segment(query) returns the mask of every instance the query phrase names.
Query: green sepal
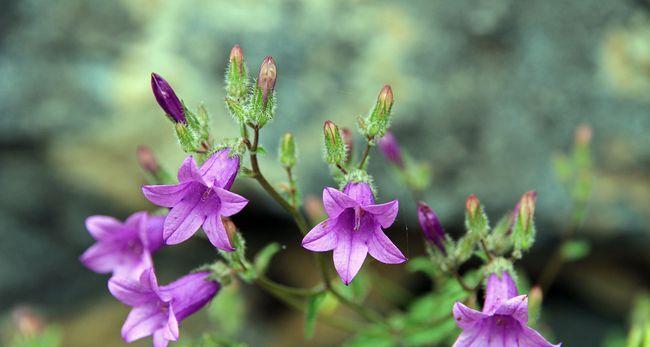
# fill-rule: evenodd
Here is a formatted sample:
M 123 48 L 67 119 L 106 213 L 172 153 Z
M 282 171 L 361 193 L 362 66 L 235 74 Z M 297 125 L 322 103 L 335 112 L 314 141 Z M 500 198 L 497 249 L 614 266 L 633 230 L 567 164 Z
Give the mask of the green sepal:
M 256 271 L 261 274 L 265 273 L 268 267 L 273 256 L 279 252 L 282 248 L 278 243 L 274 242 L 266 246 L 260 251 L 256 254 L 254 261 L 254 266 Z
M 315 331 L 315 325 L 318 314 L 325 300 L 327 294 L 324 292 L 322 292 L 311 296 L 307 299 L 307 303 L 305 313 L 304 333 L 306 338 L 311 339 Z

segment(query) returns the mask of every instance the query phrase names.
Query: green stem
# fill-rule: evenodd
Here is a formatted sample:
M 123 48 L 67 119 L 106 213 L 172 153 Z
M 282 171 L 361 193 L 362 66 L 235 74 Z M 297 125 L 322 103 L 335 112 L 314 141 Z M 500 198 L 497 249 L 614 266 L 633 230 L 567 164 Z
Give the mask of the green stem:
M 372 146 L 371 145 L 370 140 L 367 141 L 366 147 L 362 155 L 362 158 L 359 165 L 359 169 L 363 169 L 368 157 Z

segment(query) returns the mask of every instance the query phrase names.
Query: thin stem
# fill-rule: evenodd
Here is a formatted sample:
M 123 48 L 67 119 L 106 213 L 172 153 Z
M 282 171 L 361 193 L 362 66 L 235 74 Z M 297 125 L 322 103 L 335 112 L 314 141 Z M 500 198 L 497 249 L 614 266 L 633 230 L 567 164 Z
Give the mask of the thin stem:
M 295 208 L 297 209 L 297 199 L 296 195 L 297 195 L 296 183 L 293 177 L 292 171 L 291 167 L 285 167 L 285 168 L 289 182 L 290 195 L 291 199 L 291 205 Z
M 486 255 L 486 256 L 490 262 L 493 260 L 493 256 L 492 255 L 489 251 L 486 243 L 484 239 L 481 239 L 480 242 L 482 248 Z
M 368 157 L 372 146 L 371 145 L 369 139 L 366 144 L 366 147 L 362 155 L 362 158 L 359 165 L 359 169 L 363 169 Z
M 268 287 L 272 287 L 276 290 L 290 295 L 306 297 L 316 295 L 323 292 L 324 290 L 322 287 L 318 286 L 310 289 L 304 288 L 293 287 L 281 284 L 274 281 L 263 275 L 260 275 L 258 279 L 259 282 L 264 282 Z
M 348 174 L 348 172 L 341 164 L 337 163 L 336 166 L 343 174 Z

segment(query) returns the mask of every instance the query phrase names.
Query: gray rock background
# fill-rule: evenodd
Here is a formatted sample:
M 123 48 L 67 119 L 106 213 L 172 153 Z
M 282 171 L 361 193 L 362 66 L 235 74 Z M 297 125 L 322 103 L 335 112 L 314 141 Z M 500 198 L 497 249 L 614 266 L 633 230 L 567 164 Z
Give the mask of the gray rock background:
M 647 275 L 650 211 L 650 26 L 649 4 L 642 1 L 513 1 L 329 1 L 151 1 L 5 1 L 0 2 L 0 251 L 0 310 L 9 309 L 18 301 L 36 302 L 56 313 L 83 293 L 99 293 L 103 279 L 86 272 L 75 259 L 90 242 L 81 222 L 86 215 L 98 213 L 126 216 L 132 211 L 149 207 L 139 193 L 142 177 L 133 155 L 137 144 L 150 144 L 167 167 L 175 169 L 183 158 L 173 139 L 171 124 L 162 116 L 150 92 L 149 75 L 152 70 L 166 77 L 189 106 L 203 102 L 213 114 L 215 134 L 228 137 L 236 130 L 223 109 L 223 73 L 229 49 L 235 43 L 241 44 L 253 72 L 266 54 L 273 55 L 278 63 L 278 115 L 264 130 L 262 142 L 270 152 L 262 161 L 269 177 L 277 183 L 284 178 L 274 158 L 278 140 L 285 131 L 295 132 L 301 155 L 298 173 L 304 193 L 318 195 L 323 185 L 333 185 L 321 158 L 321 125 L 326 118 L 353 128 L 355 116 L 367 112 L 384 82 L 392 85 L 396 96 L 393 130 L 407 152 L 432 166 L 433 185 L 426 198 L 452 230 L 460 226 L 464 197 L 476 192 L 494 217 L 511 208 L 524 191 L 535 188 L 539 194 L 537 214 L 540 226 L 539 256 L 564 224 L 570 199 L 552 170 L 552 155 L 570 149 L 574 129 L 582 122 L 594 128 L 595 186 L 589 217 L 582 232 L 588 238 L 605 244 L 598 255 L 616 269 L 631 269 L 627 262 L 606 257 L 624 248 L 640 268 L 630 274 L 633 283 Z M 415 229 L 413 205 L 377 152 L 370 165 L 384 199 L 399 197 L 404 201 L 399 227 Z M 256 211 L 268 209 L 284 218 L 249 181 L 240 180 L 237 189 L 253 197 Z M 605 303 L 622 307 L 595 311 L 611 320 L 621 320 L 630 299 Z M 594 273 L 577 269 L 579 275 L 604 276 L 594 265 Z

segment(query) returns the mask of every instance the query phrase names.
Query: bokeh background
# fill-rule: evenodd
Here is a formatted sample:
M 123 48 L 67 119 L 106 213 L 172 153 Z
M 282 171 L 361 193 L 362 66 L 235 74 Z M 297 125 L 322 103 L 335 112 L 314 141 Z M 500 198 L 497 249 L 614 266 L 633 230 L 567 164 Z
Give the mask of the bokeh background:
M 183 157 L 175 142 L 171 124 L 163 116 L 150 92 L 149 75 L 154 70 L 166 78 L 190 107 L 204 103 L 213 116 L 216 136 L 231 136 L 236 129 L 223 108 L 223 74 L 230 46 L 240 43 L 253 72 L 266 54 L 274 56 L 278 64 L 278 112 L 275 120 L 265 128 L 262 141 L 268 151 L 262 162 L 268 177 L 278 184 L 283 178 L 275 157 L 279 136 L 286 131 L 295 132 L 301 155 L 297 172 L 304 195 L 319 195 L 322 186 L 333 184 L 321 159 L 321 125 L 326 118 L 353 128 L 355 116 L 367 112 L 384 82 L 392 85 L 395 95 L 393 131 L 411 156 L 430 163 L 432 186 L 426 197 L 452 233 L 461 231 L 464 197 L 477 193 L 494 219 L 511 208 L 524 191 L 538 190 L 538 243 L 520 264 L 533 281 L 556 244 L 566 221 L 571 198 L 552 169 L 554 156 L 571 148 L 575 128 L 583 122 L 593 127 L 594 188 L 587 218 L 578 235 L 593 245 L 589 256 L 563 268 L 545 300 L 544 321 L 553 337 L 569 346 L 599 346 L 624 334 L 633 297 L 650 286 L 650 112 L 650 3 L 642 0 L 600 1 L 529 0 L 311 1 L 171 1 L 153 0 L 85 1 L 1 0 L 0 5 L 0 314 L 3 326 L 1 344 L 7 344 L 25 307 L 61 330 L 65 347 L 122 346 L 118 331 L 128 310 L 109 296 L 105 277 L 84 269 L 76 259 L 92 241 L 82 225 L 86 215 L 107 214 L 123 218 L 136 210 L 152 209 L 139 192 L 145 180 L 134 155 L 137 144 L 149 144 L 166 167 L 176 169 Z M 309 285 L 316 277 L 289 219 L 252 182 L 241 178 L 234 188 L 254 201 L 235 219 L 255 251 L 271 240 L 281 241 L 287 249 L 274 260 L 271 276 L 290 283 Z M 339 333 L 320 326 L 313 341 L 302 340 L 302 317 L 254 288 L 243 286 L 248 322 L 242 338 L 252 346 L 333 346 L 343 341 Z M 390 235 L 410 257 L 422 253 L 412 201 L 376 152 L 369 169 L 378 182 L 380 199 L 400 198 L 402 209 Z M 164 279 L 170 279 L 216 257 L 206 240 L 196 239 L 158 254 L 155 261 Z M 422 278 L 405 276 L 406 269 L 372 263 L 364 265 L 403 280 L 414 293 L 426 289 Z M 202 329 L 200 316 L 184 326 L 184 335 Z

